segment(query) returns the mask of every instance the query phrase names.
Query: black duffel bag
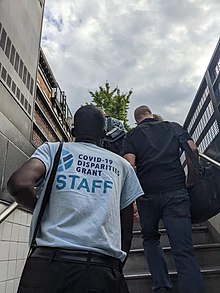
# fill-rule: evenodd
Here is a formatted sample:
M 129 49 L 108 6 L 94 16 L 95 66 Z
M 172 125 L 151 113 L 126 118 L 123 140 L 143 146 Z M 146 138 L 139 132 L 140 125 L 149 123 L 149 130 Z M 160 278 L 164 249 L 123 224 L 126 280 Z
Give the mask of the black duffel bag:
M 195 185 L 191 188 L 187 190 L 190 196 L 191 204 L 191 217 L 192 223 L 200 223 L 205 221 L 214 216 L 220 212 L 220 192 L 219 187 L 217 183 L 217 175 L 215 171 L 215 167 L 209 165 L 202 167 L 199 171 L 196 169 L 197 174 L 196 176 Z
M 173 129 L 175 134 L 178 138 L 180 143 L 181 148 L 185 151 L 192 162 L 194 166 L 196 174 L 195 184 L 191 188 L 187 189 L 190 196 L 191 206 L 191 219 L 193 224 L 205 222 L 206 221 L 220 212 L 220 186 L 219 182 L 220 176 L 220 170 L 216 167 L 208 163 L 202 165 L 192 151 L 186 139 L 182 129 L 177 127 L 175 124 L 170 124 Z

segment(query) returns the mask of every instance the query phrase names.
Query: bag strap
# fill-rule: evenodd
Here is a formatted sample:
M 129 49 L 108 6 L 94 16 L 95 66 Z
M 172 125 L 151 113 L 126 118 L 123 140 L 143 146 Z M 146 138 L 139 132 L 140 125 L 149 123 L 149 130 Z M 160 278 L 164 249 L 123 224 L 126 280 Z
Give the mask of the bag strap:
M 55 155 L 53 164 L 49 179 L 48 180 L 42 203 L 39 213 L 37 221 L 33 234 L 31 242 L 30 249 L 34 246 L 36 236 L 42 219 L 46 206 L 49 201 L 50 196 L 53 184 L 59 162 L 60 157 L 63 143 L 61 141 Z
M 202 174 L 204 169 L 190 147 L 185 136 L 183 129 L 179 127 L 179 125 L 172 123 L 169 122 L 169 124 L 175 135 L 178 139 L 181 147 L 187 154 L 192 162 L 196 171 L 197 172 Z

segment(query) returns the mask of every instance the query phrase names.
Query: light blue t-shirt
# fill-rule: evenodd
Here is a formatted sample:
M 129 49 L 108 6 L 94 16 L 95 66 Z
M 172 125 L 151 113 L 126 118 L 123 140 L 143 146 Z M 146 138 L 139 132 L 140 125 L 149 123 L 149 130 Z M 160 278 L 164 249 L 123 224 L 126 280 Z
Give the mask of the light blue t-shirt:
M 73 142 L 75 143 L 64 143 L 61 156 L 53 185 L 49 203 L 46 208 L 36 240 L 38 246 L 44 246 L 57 247 L 69 249 L 94 251 L 112 256 L 124 260 L 126 253 L 121 250 L 121 237 L 120 210 L 128 206 L 137 198 L 143 194 L 143 192 L 135 173 L 130 164 L 123 158 L 107 150 L 90 143 Z M 45 143 L 36 150 L 32 157 L 40 159 L 45 165 L 46 169 L 46 174 L 44 182 L 42 184 L 43 188 L 35 209 L 32 220 L 30 238 L 31 238 L 42 201 L 49 175 L 59 143 Z

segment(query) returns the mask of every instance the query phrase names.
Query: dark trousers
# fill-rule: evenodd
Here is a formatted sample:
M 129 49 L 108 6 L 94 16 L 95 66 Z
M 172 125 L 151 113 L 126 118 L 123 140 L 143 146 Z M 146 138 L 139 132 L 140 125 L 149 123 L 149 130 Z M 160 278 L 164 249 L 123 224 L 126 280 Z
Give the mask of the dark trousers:
M 169 277 L 168 270 L 163 249 L 160 244 L 160 234 L 158 231 L 158 226 L 160 219 L 162 219 L 168 235 L 178 274 L 179 288 L 181 293 L 200 293 L 204 292 L 203 287 L 203 283 L 198 264 L 194 253 L 192 239 L 192 228 L 190 214 L 190 200 L 186 189 L 176 190 L 177 191 L 154 193 L 138 199 L 138 206 L 140 218 L 140 222 L 142 227 L 143 243 L 145 255 L 153 280 L 155 292 L 168 292 L 172 285 Z
M 58 253 L 57 255 L 49 253 L 47 258 L 44 252 L 41 258 L 34 254 L 27 259 L 18 289 L 18 293 L 129 293 L 125 280 L 120 268 L 116 268 L 116 266 L 111 264 L 111 257 L 109 266 L 105 261 L 109 258 L 104 255 L 104 262 L 102 265 L 102 255 L 98 255 L 95 259 L 90 252 L 86 261 L 84 261 L 85 256 L 81 257 L 79 253 L 75 260 L 67 257 L 62 258 L 62 254 Z

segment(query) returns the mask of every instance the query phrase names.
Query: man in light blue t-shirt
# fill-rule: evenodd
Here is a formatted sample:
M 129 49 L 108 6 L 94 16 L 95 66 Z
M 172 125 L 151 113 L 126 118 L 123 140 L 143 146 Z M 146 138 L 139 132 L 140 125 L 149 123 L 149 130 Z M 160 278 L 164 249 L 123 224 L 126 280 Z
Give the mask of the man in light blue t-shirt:
M 125 293 L 129 292 L 121 271 L 131 244 L 133 221 L 133 202 L 143 193 L 136 175 L 131 166 L 126 160 L 109 151 L 99 147 L 101 140 L 105 133 L 105 119 L 103 113 L 96 106 L 88 105 L 80 108 L 74 115 L 74 128 L 73 132 L 76 139 L 74 143 L 64 143 L 49 201 L 46 207 L 36 238 L 36 247 L 32 249 L 24 269 L 19 287 L 18 292 L 34 292 L 35 289 L 42 293 L 75 292 L 84 293 L 88 292 Z M 32 238 L 48 179 L 59 143 L 45 143 L 37 149 L 30 159 L 11 175 L 8 184 L 8 189 L 17 202 L 26 208 L 34 210 L 31 226 L 30 239 Z M 37 200 L 34 189 L 37 184 L 41 186 L 42 192 Z

